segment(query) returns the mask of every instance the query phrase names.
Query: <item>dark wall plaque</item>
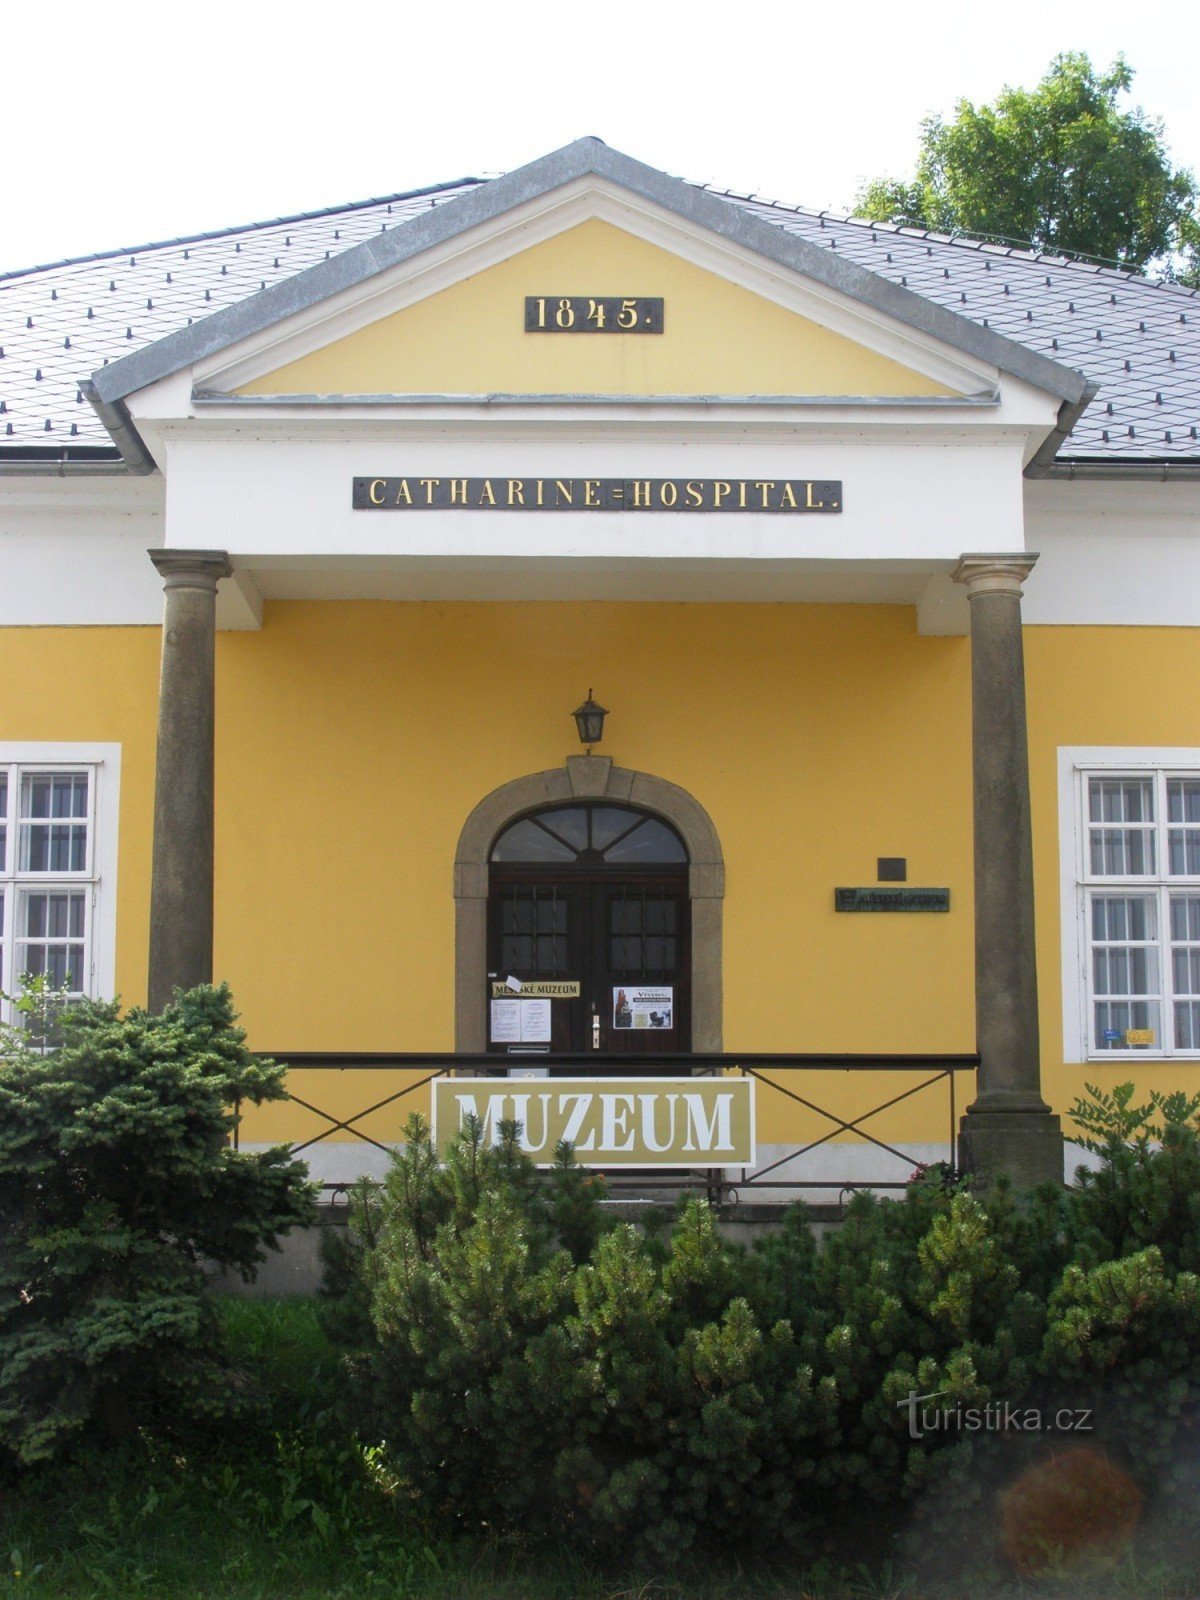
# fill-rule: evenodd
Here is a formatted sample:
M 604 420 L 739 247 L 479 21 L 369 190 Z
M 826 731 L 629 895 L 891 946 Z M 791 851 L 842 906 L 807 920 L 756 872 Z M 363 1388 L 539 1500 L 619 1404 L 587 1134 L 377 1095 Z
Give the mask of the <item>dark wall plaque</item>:
M 664 329 L 665 303 L 662 297 L 636 297 L 546 295 L 525 297 L 525 332 L 537 333 L 661 334 Z
M 487 478 L 410 476 L 401 477 L 353 478 L 352 508 L 371 510 L 423 510 L 434 509 L 723 512 L 836 513 L 843 509 L 842 483 L 834 480 L 767 480 L 492 477 Z
M 948 912 L 950 899 L 949 888 L 920 888 L 862 887 L 860 888 L 835 888 L 835 912 Z

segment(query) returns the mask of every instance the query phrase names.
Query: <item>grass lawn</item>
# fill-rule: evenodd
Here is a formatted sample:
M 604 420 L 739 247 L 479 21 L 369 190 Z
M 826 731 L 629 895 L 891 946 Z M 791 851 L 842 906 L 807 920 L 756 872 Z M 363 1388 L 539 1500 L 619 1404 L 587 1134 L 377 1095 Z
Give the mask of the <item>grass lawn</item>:
M 1200 1593 L 1200 1581 L 1144 1558 L 1117 1571 L 1051 1578 L 1016 1587 L 984 1575 L 930 1588 L 904 1573 L 815 1567 L 805 1572 L 716 1566 L 670 1574 L 601 1570 L 578 1555 L 499 1551 L 483 1537 L 456 1542 L 424 1525 L 388 1472 L 383 1452 L 371 1443 L 355 1443 L 339 1410 L 340 1378 L 336 1353 L 319 1330 L 313 1303 L 225 1300 L 221 1307 L 231 1344 L 240 1355 L 255 1402 L 245 1424 L 175 1447 L 139 1440 L 62 1468 L 35 1470 L 0 1489 L 0 1592 L 40 1600 L 334 1600 L 410 1595 L 415 1600 L 677 1600 L 981 1600 L 1020 1595 L 1027 1600 L 1188 1599 Z

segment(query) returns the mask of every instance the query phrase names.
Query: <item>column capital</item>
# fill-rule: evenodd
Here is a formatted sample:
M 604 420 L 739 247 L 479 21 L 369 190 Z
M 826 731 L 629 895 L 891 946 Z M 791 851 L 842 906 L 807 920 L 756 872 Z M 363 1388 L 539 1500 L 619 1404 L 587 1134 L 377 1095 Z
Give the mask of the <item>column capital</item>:
M 148 551 L 151 560 L 162 578 L 166 589 L 185 587 L 209 589 L 214 592 L 220 579 L 232 575 L 232 565 L 226 552 L 215 550 L 194 550 L 163 548 L 155 548 Z
M 999 592 L 1015 594 L 1019 599 L 1022 593 L 1021 587 L 1039 558 L 1037 552 L 1018 552 L 1014 553 L 971 553 L 962 555 L 951 574 L 952 580 L 966 585 L 970 600 L 979 594 Z

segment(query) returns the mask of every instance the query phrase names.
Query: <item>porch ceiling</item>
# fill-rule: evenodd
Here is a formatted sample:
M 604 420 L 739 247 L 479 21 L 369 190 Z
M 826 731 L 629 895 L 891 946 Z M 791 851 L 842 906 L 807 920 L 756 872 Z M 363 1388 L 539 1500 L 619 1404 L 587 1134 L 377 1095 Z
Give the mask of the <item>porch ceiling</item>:
M 246 600 L 347 601 L 547 602 L 589 600 L 604 602 L 877 604 L 917 606 L 921 631 L 966 633 L 968 620 L 965 598 L 949 578 L 950 564 L 938 561 L 854 562 L 679 558 L 595 559 L 572 557 L 515 560 L 501 557 L 468 559 L 432 556 L 287 557 L 234 555 L 235 583 L 223 585 L 218 611 L 219 627 L 257 627 L 258 619 Z

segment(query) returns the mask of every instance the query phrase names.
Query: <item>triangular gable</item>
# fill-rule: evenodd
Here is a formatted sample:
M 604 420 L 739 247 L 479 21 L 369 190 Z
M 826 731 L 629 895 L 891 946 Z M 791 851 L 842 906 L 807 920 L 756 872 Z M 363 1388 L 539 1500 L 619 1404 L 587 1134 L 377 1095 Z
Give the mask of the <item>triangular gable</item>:
M 236 387 L 240 395 L 540 395 L 933 397 L 957 392 L 934 377 L 605 221 L 595 217 Z M 637 302 L 663 302 L 662 328 L 642 314 L 647 333 L 612 332 L 617 315 L 637 320 Z M 526 300 L 532 300 L 538 332 L 527 329 Z

